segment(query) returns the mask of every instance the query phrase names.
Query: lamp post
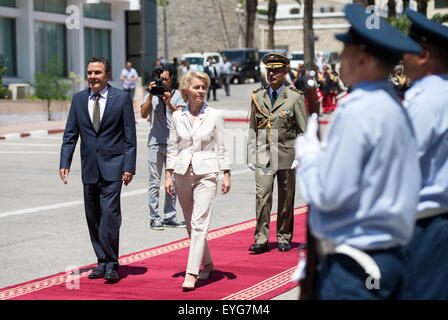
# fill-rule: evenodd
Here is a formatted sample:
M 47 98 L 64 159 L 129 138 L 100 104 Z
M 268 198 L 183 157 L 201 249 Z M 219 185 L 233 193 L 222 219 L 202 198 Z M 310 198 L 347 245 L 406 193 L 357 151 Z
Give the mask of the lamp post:
M 240 3 L 238 3 L 236 8 L 235 11 L 237 13 L 238 21 L 238 36 L 239 48 L 242 48 L 242 42 L 243 32 L 242 21 L 241 16 L 243 12 L 242 4 Z

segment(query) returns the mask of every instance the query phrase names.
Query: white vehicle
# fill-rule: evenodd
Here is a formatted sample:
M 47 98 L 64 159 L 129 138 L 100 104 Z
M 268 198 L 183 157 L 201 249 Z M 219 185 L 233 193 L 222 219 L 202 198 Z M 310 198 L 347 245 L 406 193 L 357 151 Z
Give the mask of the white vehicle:
M 293 51 L 289 53 L 288 58 L 290 61 L 290 69 L 296 71 L 299 66 L 299 64 L 304 64 L 304 52 L 302 51 Z
M 316 65 L 320 68 L 318 69 L 322 70 L 323 66 L 328 65 L 334 64 L 336 65 L 336 69 L 338 69 L 339 65 L 338 52 L 336 51 L 315 51 Z
M 208 57 L 213 59 L 213 65 L 217 68 L 218 74 L 219 72 L 219 66 L 223 61 L 222 56 L 217 52 L 194 52 L 196 53 L 191 53 L 185 54 L 181 56 L 180 61 L 186 60 L 185 61 L 189 63 L 190 63 L 190 68 L 194 70 L 204 71 L 205 66 L 207 66 Z

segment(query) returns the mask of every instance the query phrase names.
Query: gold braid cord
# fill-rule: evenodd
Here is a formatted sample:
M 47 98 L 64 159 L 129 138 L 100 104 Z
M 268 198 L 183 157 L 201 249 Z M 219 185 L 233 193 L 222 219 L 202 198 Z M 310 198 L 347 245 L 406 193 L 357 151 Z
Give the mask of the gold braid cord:
M 257 102 L 255 96 L 255 94 L 253 94 L 252 97 L 252 101 L 255 103 L 256 109 L 255 111 L 257 111 L 267 118 L 266 119 L 264 122 L 259 125 L 257 123 L 257 129 L 263 128 L 263 127 L 267 126 L 268 130 L 267 134 L 268 144 L 270 145 L 271 140 L 270 138 L 271 120 L 270 116 L 263 111 Z

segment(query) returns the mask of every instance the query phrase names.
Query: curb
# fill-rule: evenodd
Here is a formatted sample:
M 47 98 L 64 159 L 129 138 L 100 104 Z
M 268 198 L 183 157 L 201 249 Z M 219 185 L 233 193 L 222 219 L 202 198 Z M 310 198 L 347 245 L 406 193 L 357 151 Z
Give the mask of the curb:
M 23 138 L 33 136 L 45 136 L 51 134 L 63 133 L 65 129 L 51 129 L 49 130 L 34 130 L 29 132 L 19 133 L 13 133 L 7 134 L 0 136 L 0 140 L 11 139 Z
M 15 133 L 5 134 L 1 136 L 0 135 L 0 140 L 13 139 L 24 138 L 34 136 L 46 136 L 46 135 L 62 133 L 64 132 L 64 129 L 51 129 L 49 130 L 36 130 L 28 132 L 20 133 Z M 226 122 L 244 122 L 248 123 L 250 119 L 244 118 L 224 118 L 225 123 Z M 136 119 L 136 124 L 143 124 L 149 122 L 149 120 L 145 119 L 138 119 L 137 121 Z M 325 120 L 320 120 L 319 123 L 321 125 L 327 125 L 329 121 Z

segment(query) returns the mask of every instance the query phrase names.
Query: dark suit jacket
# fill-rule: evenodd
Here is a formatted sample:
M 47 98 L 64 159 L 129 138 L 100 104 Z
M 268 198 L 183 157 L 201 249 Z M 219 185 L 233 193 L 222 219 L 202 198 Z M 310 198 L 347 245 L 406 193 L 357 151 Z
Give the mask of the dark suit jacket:
M 79 136 L 81 136 L 81 156 L 82 180 L 84 184 L 97 183 L 100 175 L 107 181 L 118 181 L 122 179 L 122 173 L 126 171 L 135 174 L 136 162 L 136 131 L 133 105 L 129 94 L 125 91 L 108 86 L 108 90 L 106 104 L 98 132 L 95 132 L 88 110 L 89 89 L 78 92 L 73 97 L 64 133 L 60 159 L 60 169 L 65 168 L 70 169 L 73 154 Z
M 206 66 L 204 69 L 205 73 L 209 76 L 211 80 L 216 79 L 218 78 L 218 74 L 217 70 L 215 66 L 212 66 L 213 70 L 214 70 L 214 74 L 209 70 L 209 66 Z

